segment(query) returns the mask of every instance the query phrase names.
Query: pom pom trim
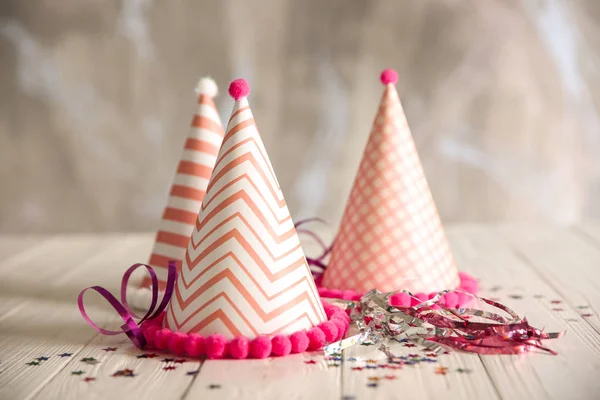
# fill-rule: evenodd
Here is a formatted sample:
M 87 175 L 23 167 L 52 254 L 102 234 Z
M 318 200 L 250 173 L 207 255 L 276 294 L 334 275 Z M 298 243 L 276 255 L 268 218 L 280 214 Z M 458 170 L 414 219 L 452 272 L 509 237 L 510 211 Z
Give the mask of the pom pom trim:
M 357 301 L 365 294 L 349 290 L 344 291 L 318 286 L 319 295 L 323 298 L 334 298 L 348 300 Z M 417 305 L 421 302 L 430 299 L 438 293 L 436 291 L 431 293 L 417 293 L 413 295 L 419 299 L 418 300 L 405 294 L 405 298 L 400 299 L 393 296 L 390 299 L 390 305 L 399 308 Z M 449 292 L 440 299 L 440 302 L 449 308 L 460 308 L 468 305 L 472 299 L 471 297 L 460 293 Z M 478 291 L 478 281 L 472 276 L 463 272 L 459 272 L 460 285 L 455 289 L 476 295 Z M 405 304 L 408 300 L 411 304 Z M 404 302 L 398 301 L 403 299 Z
M 272 344 L 273 339 L 279 337 L 277 342 L 281 341 L 280 334 L 277 335 L 267 336 L 271 342 L 271 346 L 263 346 L 266 344 L 257 341 L 264 341 L 265 336 L 260 336 L 252 340 L 244 337 L 238 337 L 227 341 L 223 350 L 211 354 L 208 338 L 221 335 L 212 335 L 204 338 L 204 352 L 208 354 L 208 358 L 215 359 L 228 357 L 237 359 L 277 357 L 290 353 L 294 353 L 292 343 L 293 341 L 292 336 L 302 333 L 306 335 L 311 331 L 317 330 L 321 331 L 322 337 L 327 336 L 318 325 L 307 331 L 299 331 L 287 336 L 288 341 L 285 345 L 285 350 L 282 350 L 282 345 L 278 342 L 274 347 Z M 164 311 L 161 315 L 154 319 L 145 321 L 142 325 L 142 329 L 149 345 L 153 346 L 156 341 L 155 337 L 158 333 L 159 338 L 158 342 L 164 350 L 170 350 L 167 344 L 176 332 L 172 331 L 167 328 L 161 328 L 162 321 L 165 315 Z M 333 323 L 334 320 L 342 320 L 345 328 L 343 332 L 338 332 L 335 338 L 329 341 L 323 339 L 322 345 L 318 348 L 341 339 L 346 334 L 350 321 L 350 319 L 346 312 L 337 306 L 327 303 L 322 303 L 328 317 L 327 320 Z M 185 353 L 180 355 L 195 356 L 187 351 L 187 342 L 191 340 L 199 341 L 199 335 L 177 332 L 177 350 Z M 230 347 L 234 341 L 233 346 L 239 347 L 240 340 L 244 341 L 243 350 L 236 348 L 233 352 L 234 358 L 231 354 Z M 264 351 L 249 351 L 252 347 L 259 346 L 260 350 L 270 347 L 268 353 Z M 307 350 L 317 350 L 314 345 Z M 333 326 L 341 326 L 339 323 Z M 251 344 L 256 341 L 254 346 Z M 331 332 L 327 333 L 331 336 Z

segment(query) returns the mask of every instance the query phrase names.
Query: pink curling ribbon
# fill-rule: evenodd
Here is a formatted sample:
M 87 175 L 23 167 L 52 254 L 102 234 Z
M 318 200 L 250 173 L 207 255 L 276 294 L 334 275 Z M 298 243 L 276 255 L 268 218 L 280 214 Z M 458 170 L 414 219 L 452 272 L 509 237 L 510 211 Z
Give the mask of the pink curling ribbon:
M 78 297 L 78 306 L 81 313 L 86 322 L 98 332 L 105 335 L 117 335 L 122 333 L 126 334 L 136 347 L 142 349 L 147 343 L 140 327 L 145 320 L 158 317 L 162 311 L 166 308 L 172 295 L 177 274 L 176 265 L 174 261 L 169 261 L 168 266 L 168 276 L 166 284 L 165 292 L 161 301 L 156 309 L 159 294 L 158 289 L 158 279 L 155 272 L 151 266 L 139 263 L 133 265 L 124 273 L 121 283 L 121 302 L 114 295 L 104 288 L 99 286 L 92 286 L 81 291 Z M 113 331 L 104 329 L 95 324 L 87 314 L 83 302 L 83 296 L 87 290 L 93 290 L 103 296 L 116 311 L 125 323 L 121 327 L 121 331 Z M 152 299 L 150 307 L 144 316 L 140 318 L 129 306 L 127 299 L 127 287 L 130 276 L 136 269 L 142 266 L 146 268 L 151 277 L 152 283 Z M 140 319 L 136 324 L 134 318 Z

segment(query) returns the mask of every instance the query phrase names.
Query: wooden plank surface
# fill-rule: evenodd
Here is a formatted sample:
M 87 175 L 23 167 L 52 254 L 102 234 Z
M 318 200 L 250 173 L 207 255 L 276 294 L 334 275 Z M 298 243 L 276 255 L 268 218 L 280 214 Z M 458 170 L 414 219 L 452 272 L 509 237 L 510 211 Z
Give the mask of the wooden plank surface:
M 403 343 L 391 343 L 392 352 L 422 360 L 415 365 L 393 366 L 375 346 L 357 346 L 346 349 L 339 358 L 318 352 L 273 359 L 240 361 L 218 360 L 204 362 L 161 354 L 151 358 L 137 358 L 144 354 L 122 336 L 110 337 L 98 335 L 82 321 L 75 303 L 76 294 L 84 287 L 99 284 L 116 293 L 123 270 L 132 263 L 145 260 L 152 242 L 152 234 L 76 235 L 37 238 L 0 237 L 0 369 L 0 399 L 74 399 L 135 398 L 154 399 L 236 398 L 291 399 L 396 399 L 400 397 L 415 399 L 593 399 L 600 390 L 600 337 L 596 310 L 600 307 L 598 267 L 600 260 L 600 226 L 592 225 L 570 228 L 528 225 L 502 226 L 463 225 L 448 228 L 448 234 L 459 268 L 481 278 L 482 295 L 496 298 L 530 320 L 533 325 L 551 331 L 567 331 L 566 337 L 547 343 L 559 356 L 535 353 L 518 356 L 483 356 L 454 352 L 432 356 L 418 347 L 408 347 Z M 97 295 L 86 298 L 90 313 L 100 324 L 118 329 L 118 318 Z M 124 368 L 133 370 L 135 377 L 111 376 Z M 85 357 L 94 357 L 100 362 L 92 366 L 80 360 Z M 37 365 L 26 365 L 40 357 L 49 357 Z

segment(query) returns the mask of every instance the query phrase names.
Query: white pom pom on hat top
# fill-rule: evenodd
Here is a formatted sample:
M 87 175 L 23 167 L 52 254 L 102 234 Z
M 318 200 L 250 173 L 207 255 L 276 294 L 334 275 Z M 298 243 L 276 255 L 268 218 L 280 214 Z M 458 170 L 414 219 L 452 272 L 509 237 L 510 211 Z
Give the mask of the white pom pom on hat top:
M 215 97 L 218 93 L 218 87 L 216 83 L 212 78 L 208 77 L 200 78 L 196 87 L 195 91 L 198 95 L 202 94 L 206 95 L 210 97 Z

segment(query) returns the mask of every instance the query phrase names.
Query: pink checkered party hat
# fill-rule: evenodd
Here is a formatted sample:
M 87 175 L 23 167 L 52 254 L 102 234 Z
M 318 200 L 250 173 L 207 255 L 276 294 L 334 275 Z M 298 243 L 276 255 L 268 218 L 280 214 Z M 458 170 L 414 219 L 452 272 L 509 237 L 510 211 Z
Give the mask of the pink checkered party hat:
M 363 293 L 373 289 L 389 292 L 405 289 L 423 299 L 427 298 L 442 290 L 459 288 L 471 292 L 476 291 L 477 282 L 467 275 L 458 273 L 411 134 L 395 85 L 398 76 L 396 72 L 388 69 L 382 72 L 381 80 L 385 87 L 381 101 L 340 226 L 322 282 L 323 288 L 359 293 Z

